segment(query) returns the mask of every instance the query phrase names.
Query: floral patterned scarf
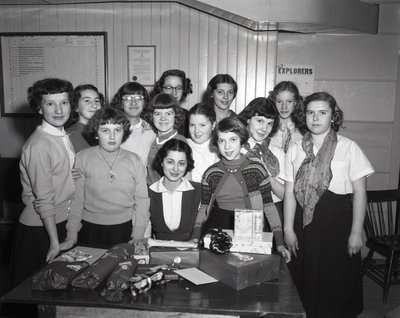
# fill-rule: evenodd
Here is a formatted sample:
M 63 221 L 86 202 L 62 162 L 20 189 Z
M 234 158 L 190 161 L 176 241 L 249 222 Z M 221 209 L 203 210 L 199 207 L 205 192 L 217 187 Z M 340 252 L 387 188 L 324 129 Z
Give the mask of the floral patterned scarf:
M 296 198 L 303 210 L 303 227 L 304 227 L 312 222 L 315 207 L 320 198 L 329 186 L 332 176 L 330 165 L 333 158 L 337 142 L 337 137 L 336 132 L 331 129 L 329 133 L 325 136 L 324 141 L 316 156 L 314 156 L 313 149 L 313 144 L 311 138 L 311 133 L 307 132 L 304 136 L 302 142 L 302 147 L 306 154 L 306 157 L 300 166 L 295 178 L 294 187 L 294 193 Z
M 269 137 L 264 139 L 262 143 L 257 143 L 254 147 L 250 149 L 250 146 L 247 142 L 243 147 L 249 152 L 245 155 L 250 159 L 254 158 L 261 159 L 264 163 L 271 177 L 275 177 L 279 174 L 280 170 L 279 162 L 276 156 L 272 152 L 269 148 L 269 145 L 271 140 Z

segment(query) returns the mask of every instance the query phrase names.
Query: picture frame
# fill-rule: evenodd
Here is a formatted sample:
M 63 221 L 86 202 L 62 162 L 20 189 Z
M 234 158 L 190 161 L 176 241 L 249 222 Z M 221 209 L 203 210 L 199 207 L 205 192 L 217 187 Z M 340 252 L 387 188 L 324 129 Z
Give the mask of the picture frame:
M 0 71 L 0 87 L 1 117 L 33 117 L 37 115 L 30 107 L 27 98 L 27 91 L 30 86 L 37 81 L 45 78 L 54 77 L 70 81 L 74 86 L 82 84 L 93 84 L 107 99 L 107 79 L 108 75 L 107 64 L 107 32 L 10 32 L 8 33 L 0 33 L 0 52 L 1 56 Z
M 154 86 L 155 81 L 156 59 L 156 45 L 143 46 L 135 45 L 130 45 L 127 47 L 128 51 L 128 81 L 133 81 L 138 82 L 144 86 Z

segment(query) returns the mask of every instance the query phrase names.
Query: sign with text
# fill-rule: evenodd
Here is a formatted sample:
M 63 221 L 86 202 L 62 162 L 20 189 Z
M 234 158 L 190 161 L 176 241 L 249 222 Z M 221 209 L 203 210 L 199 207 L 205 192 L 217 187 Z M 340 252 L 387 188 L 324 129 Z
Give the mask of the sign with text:
M 290 81 L 294 82 L 297 86 L 299 90 L 301 95 L 305 96 L 310 94 L 314 92 L 314 77 L 315 71 L 314 66 L 308 65 L 287 65 L 281 64 L 277 66 L 276 73 L 276 84 L 282 81 Z

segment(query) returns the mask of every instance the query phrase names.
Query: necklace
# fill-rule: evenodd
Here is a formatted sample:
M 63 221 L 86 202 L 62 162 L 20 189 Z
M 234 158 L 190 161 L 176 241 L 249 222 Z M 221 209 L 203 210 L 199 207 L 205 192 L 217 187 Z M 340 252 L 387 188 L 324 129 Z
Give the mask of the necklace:
M 115 163 L 119 156 L 120 152 L 120 147 L 118 150 L 117 156 L 116 156 L 111 165 L 110 165 L 104 156 L 99 147 L 99 152 L 101 156 L 108 166 L 110 170 L 109 171 L 106 176 L 108 181 L 111 183 L 113 183 L 117 178 L 117 174 L 113 171 L 113 167 Z

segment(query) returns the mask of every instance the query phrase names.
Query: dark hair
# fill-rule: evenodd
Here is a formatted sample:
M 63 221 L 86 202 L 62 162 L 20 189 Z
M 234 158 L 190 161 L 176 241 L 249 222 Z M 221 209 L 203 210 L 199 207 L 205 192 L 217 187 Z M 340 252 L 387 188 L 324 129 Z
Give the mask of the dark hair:
M 316 92 L 306 97 L 304 101 L 304 113 L 305 111 L 306 113 L 308 104 L 314 101 L 322 101 L 327 102 L 332 111 L 332 117 L 331 128 L 336 132 L 341 128 L 346 128 L 343 126 L 344 116 L 343 112 L 339 107 L 335 99 L 333 96 L 326 92 Z
M 261 116 L 269 119 L 273 119 L 273 124 L 272 129 L 269 135 L 270 138 L 275 134 L 278 129 L 279 125 L 279 113 L 274 102 L 271 99 L 263 97 L 259 97 L 252 100 L 242 111 L 237 117 L 237 118 L 241 120 L 244 125 L 248 125 L 247 121 L 255 116 Z
M 71 96 L 71 113 L 70 118 L 66 126 L 70 126 L 75 123 L 79 120 L 79 115 L 77 111 L 78 111 L 79 101 L 82 96 L 82 91 L 87 90 L 91 90 L 97 93 L 99 97 L 101 106 L 101 108 L 104 107 L 105 101 L 104 95 L 103 94 L 99 92 L 97 87 L 91 84 L 83 84 L 74 88 L 74 89 Z
M 186 77 L 186 75 L 184 71 L 177 69 L 171 69 L 163 72 L 163 73 L 158 81 L 156 81 L 154 88 L 157 94 L 158 93 L 162 93 L 163 91 L 163 86 L 165 82 L 165 79 L 169 76 L 175 76 L 180 78 L 182 82 L 183 91 L 182 96 L 182 101 L 189 94 L 193 92 L 192 88 L 192 84 L 190 78 Z
M 235 80 L 228 74 L 217 74 L 210 80 L 207 86 L 207 91 L 209 95 L 210 96 L 211 96 L 214 90 L 217 89 L 217 84 L 220 84 L 225 83 L 233 85 L 234 93 L 234 98 L 236 97 L 238 89 L 238 86 Z
M 154 169 L 155 169 L 161 174 L 159 175 L 164 175 L 162 164 L 163 160 L 167 157 L 169 151 L 173 151 L 184 152 L 186 156 L 187 163 L 187 167 L 185 173 L 192 171 L 194 167 L 194 162 L 192 154 L 192 150 L 190 146 L 185 142 L 179 139 L 171 139 L 167 141 L 157 153 L 152 165 Z
M 275 102 L 278 94 L 283 91 L 289 91 L 294 95 L 295 103 L 294 109 L 290 116 L 292 121 L 297 129 L 303 134 L 307 131 L 305 124 L 305 115 L 303 111 L 302 102 L 303 102 L 303 98 L 300 94 L 297 86 L 293 82 L 289 81 L 282 81 L 275 85 L 274 89 L 269 93 L 269 98 Z
M 141 115 L 143 114 L 150 99 L 149 94 L 147 90 L 144 86 L 137 82 L 126 82 L 120 87 L 114 96 L 111 102 L 110 106 L 113 107 L 118 108 L 123 110 L 124 108 L 122 99 L 124 95 L 134 95 L 134 94 L 143 96 L 144 98 L 144 107 Z
M 188 119 L 190 122 L 190 116 L 198 114 L 203 115 L 212 123 L 216 122 L 216 114 L 214 109 L 207 104 L 205 103 L 197 103 L 189 110 L 188 115 Z
M 73 87 L 70 82 L 62 79 L 54 78 L 45 78 L 47 79 L 40 80 L 36 82 L 27 90 L 28 100 L 30 106 L 35 112 L 39 113 L 41 106 L 43 95 L 64 93 L 68 93 L 69 99 L 71 103 L 71 95 L 73 91 Z
M 239 136 L 241 145 L 245 144 L 248 140 L 249 136 L 248 131 L 246 127 L 238 118 L 234 117 L 230 117 L 222 120 L 217 124 L 216 128 L 213 132 L 212 139 L 212 144 L 216 147 L 218 147 L 218 134 L 219 132 L 226 133 L 231 132 L 235 133 Z
M 97 131 L 101 125 L 104 125 L 109 123 L 114 124 L 118 124 L 122 125 L 123 129 L 123 133 L 122 144 L 128 138 L 131 133 L 130 128 L 130 123 L 124 112 L 122 110 L 112 107 L 104 107 L 96 112 L 84 128 L 82 133 L 84 137 L 92 147 L 99 144 Z
M 164 93 L 160 93 L 155 96 L 150 102 L 143 117 L 146 121 L 152 124 L 154 130 L 156 130 L 153 123 L 153 113 L 155 109 L 164 109 L 173 108 L 175 115 L 175 121 L 174 128 L 176 129 L 181 126 L 185 119 L 185 115 L 179 104 L 179 103 L 175 97 L 169 94 Z

